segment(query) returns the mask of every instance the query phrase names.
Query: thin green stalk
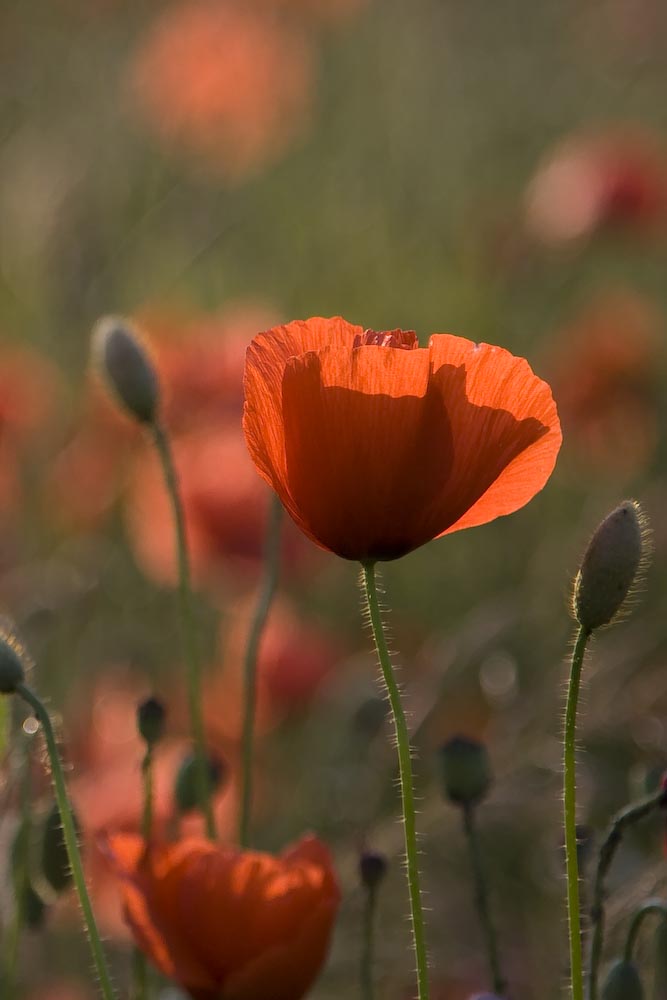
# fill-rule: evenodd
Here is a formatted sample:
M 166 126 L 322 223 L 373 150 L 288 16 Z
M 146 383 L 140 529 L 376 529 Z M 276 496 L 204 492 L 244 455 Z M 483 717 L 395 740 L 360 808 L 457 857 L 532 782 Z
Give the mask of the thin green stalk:
M 178 479 L 168 436 L 164 428 L 156 422 L 152 427 L 153 440 L 162 466 L 165 483 L 171 504 L 175 531 L 178 566 L 178 589 L 182 623 L 183 641 L 187 672 L 189 714 L 197 762 L 197 781 L 198 797 L 205 819 L 207 836 L 213 841 L 216 836 L 215 823 L 207 763 L 207 755 L 202 707 L 201 665 L 196 633 L 184 513 L 178 483 Z
M 370 886 L 366 888 L 363 923 L 363 938 L 360 971 L 360 978 L 363 1000 L 374 1000 L 373 964 L 374 958 L 374 929 L 377 895 L 377 888 Z
M 277 585 L 280 557 L 280 528 L 282 517 L 282 504 L 274 493 L 270 505 L 265 546 L 263 578 L 245 652 L 243 672 L 244 678 L 244 709 L 242 733 L 242 757 L 241 796 L 239 820 L 239 844 L 241 848 L 249 847 L 253 792 L 253 752 L 257 688 L 256 670 L 259 647 Z
M 63 836 L 75 886 L 77 891 L 90 944 L 95 968 L 104 1000 L 115 1000 L 115 997 L 94 914 L 86 886 L 73 815 L 67 793 L 63 769 L 58 750 L 55 735 L 49 715 L 39 698 L 24 683 L 18 683 L 15 689 L 17 694 L 29 704 L 42 727 L 51 768 L 53 784 L 63 829 Z
M 15 996 L 19 944 L 25 918 L 26 895 L 30 888 L 29 865 L 29 852 L 31 821 L 30 809 L 31 799 L 31 738 L 22 732 L 21 745 L 21 758 L 19 782 L 20 792 L 20 814 L 19 825 L 16 835 L 18 844 L 17 853 L 12 859 L 14 894 L 14 905 L 11 920 L 5 935 L 3 953 L 3 964 L 1 981 L 2 987 L 1 995 L 9 1000 Z
M 613 818 L 599 851 L 598 860 L 593 889 L 593 901 L 591 909 L 592 938 L 589 957 L 588 1000 L 597 1000 L 598 980 L 604 940 L 606 879 L 623 836 L 627 829 L 653 812 L 667 805 L 667 790 L 661 791 L 625 808 Z
M 362 565 L 364 590 L 377 653 L 392 712 L 397 746 L 405 842 L 407 876 L 410 900 L 413 946 L 416 961 L 418 1000 L 429 1000 L 428 965 L 418 863 L 418 853 L 416 829 L 416 815 L 409 734 L 405 715 L 384 632 L 376 585 L 376 569 L 374 563 L 366 563 Z
M 568 925 L 572 1000 L 583 1000 L 583 980 L 577 845 L 576 818 L 576 717 L 584 656 L 590 633 L 581 626 L 576 637 L 572 658 L 566 705 L 563 745 L 564 821 L 567 891 Z
M 506 984 L 501 971 L 496 932 L 491 917 L 489 906 L 487 884 L 475 821 L 475 808 L 473 804 L 465 804 L 462 809 L 464 830 L 469 849 L 473 872 L 475 888 L 475 901 L 485 940 L 493 992 L 499 995 L 504 992 Z
M 153 808 L 153 748 L 149 742 L 146 748 L 141 767 L 143 787 L 143 801 L 141 831 L 144 842 L 148 848 L 152 834 Z M 148 1000 L 149 995 L 148 968 L 144 953 L 136 945 L 133 950 L 132 963 L 132 1000 Z
M 633 959 L 633 954 L 636 942 L 643 922 L 646 917 L 653 914 L 660 915 L 663 919 L 667 918 L 667 904 L 662 899 L 651 899 L 639 908 L 634 915 L 628 931 L 624 952 L 624 960 L 630 963 Z

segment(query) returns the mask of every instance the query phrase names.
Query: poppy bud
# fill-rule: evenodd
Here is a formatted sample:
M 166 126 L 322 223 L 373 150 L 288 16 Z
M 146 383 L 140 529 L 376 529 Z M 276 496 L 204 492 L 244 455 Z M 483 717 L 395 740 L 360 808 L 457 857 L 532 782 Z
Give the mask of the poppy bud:
M 608 972 L 602 988 L 602 1000 L 643 1000 L 644 993 L 638 971 L 634 963 L 620 958 L 611 967 Z
M 573 599 L 573 614 L 584 630 L 590 632 L 611 622 L 622 608 L 646 556 L 646 543 L 645 520 L 638 503 L 634 501 L 624 501 L 603 520 L 594 533 L 588 545 L 575 581 Z
M 387 872 L 388 864 L 386 857 L 381 853 L 373 851 L 362 851 L 359 861 L 359 874 L 362 884 L 369 890 L 375 890 L 383 880 Z
M 24 682 L 25 676 L 23 657 L 23 651 L 16 638 L 7 632 L 2 632 L 0 636 L 0 694 L 10 694 L 15 692 L 18 685 Z
M 192 754 L 184 758 L 179 768 L 176 779 L 174 792 L 177 808 L 180 813 L 186 813 L 200 807 L 198 768 L 198 761 L 196 755 Z M 220 787 L 226 776 L 226 767 L 224 763 L 219 757 L 209 756 L 206 763 L 208 781 L 207 794 L 208 797 Z
M 137 710 L 137 726 L 139 733 L 146 744 L 151 748 L 162 739 L 165 730 L 166 710 L 163 702 L 154 697 L 149 697 L 140 703 Z
M 159 383 L 155 368 L 138 335 L 127 321 L 119 317 L 109 316 L 99 320 L 94 328 L 92 336 L 92 354 L 95 365 L 113 394 L 130 415 L 142 423 L 152 424 L 156 418 L 159 400 Z
M 489 788 L 492 780 L 489 757 L 485 746 L 481 742 L 456 735 L 441 747 L 439 752 L 444 795 L 453 803 L 459 805 L 471 805 L 483 800 Z
M 43 824 L 41 847 L 41 872 L 48 883 L 56 893 L 60 894 L 69 886 L 72 876 L 68 853 L 65 843 L 61 819 L 57 804 L 54 802 Z M 75 815 L 73 815 L 78 838 L 80 828 Z

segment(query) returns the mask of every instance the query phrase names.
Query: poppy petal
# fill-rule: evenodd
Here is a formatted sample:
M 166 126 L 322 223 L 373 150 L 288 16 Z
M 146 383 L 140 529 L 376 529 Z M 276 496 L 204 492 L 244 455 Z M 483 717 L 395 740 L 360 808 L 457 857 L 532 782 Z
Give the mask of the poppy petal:
M 249 450 L 258 469 L 269 485 L 273 486 L 277 476 L 282 481 L 285 477 L 284 436 L 282 424 L 282 379 L 285 366 L 290 358 L 331 345 L 347 346 L 351 349 L 355 339 L 363 334 L 363 328 L 349 323 L 340 317 L 328 319 L 315 317 L 305 321 L 295 321 L 275 328 L 254 338 L 247 351 L 244 380 L 245 400 L 243 423 Z
M 432 497 L 441 495 L 451 472 L 452 444 L 447 414 L 440 395 L 429 393 L 429 354 L 425 349 L 401 350 L 370 346 L 353 350 L 330 347 L 289 360 L 285 368 L 282 397 L 285 444 L 285 477 L 275 477 L 273 484 L 292 517 L 314 541 L 345 558 L 363 560 L 397 558 L 433 537 L 431 528 L 419 515 Z
M 542 489 L 553 470 L 562 439 L 556 407 L 549 386 L 533 373 L 527 362 L 498 347 L 473 342 L 449 335 L 434 335 L 429 343 L 434 378 L 445 398 L 455 449 L 450 489 L 450 524 L 437 533 L 442 534 L 482 524 L 520 508 Z

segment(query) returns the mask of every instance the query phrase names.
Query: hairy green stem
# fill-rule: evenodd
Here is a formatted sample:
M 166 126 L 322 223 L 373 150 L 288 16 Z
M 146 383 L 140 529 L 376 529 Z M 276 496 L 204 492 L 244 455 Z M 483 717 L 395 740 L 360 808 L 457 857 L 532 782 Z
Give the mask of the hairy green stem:
M 405 715 L 384 632 L 376 585 L 376 569 L 374 563 L 363 563 L 362 567 L 364 592 L 377 653 L 392 712 L 397 746 L 404 829 L 407 877 L 410 901 L 413 944 L 416 963 L 418 1000 L 429 1000 L 428 964 L 421 894 L 416 827 L 416 815 L 409 733 Z
M 568 925 L 572 1000 L 583 1000 L 583 980 L 577 843 L 576 820 L 576 717 L 584 656 L 590 633 L 582 627 L 578 631 L 573 651 L 567 696 L 563 744 L 563 786 Z
M 187 673 L 189 713 L 197 764 L 196 770 L 197 794 L 201 809 L 205 817 L 207 837 L 214 841 L 216 834 L 211 788 L 208 771 L 207 754 L 202 707 L 201 663 L 196 633 L 184 512 L 173 457 L 167 432 L 159 423 L 152 425 L 153 440 L 161 463 L 166 487 L 171 504 L 174 523 L 178 566 L 178 589 L 182 624 L 183 642 Z
M 4 939 L 2 976 L 0 977 L 1 995 L 9 1000 L 15 997 L 19 944 L 25 918 L 26 898 L 30 888 L 29 853 L 31 822 L 30 808 L 31 790 L 31 738 L 22 732 L 21 743 L 21 757 L 19 781 L 20 793 L 20 815 L 15 844 L 17 844 L 15 855 L 12 859 L 14 895 L 14 905 L 10 923 L 6 930 Z
M 667 790 L 661 791 L 625 808 L 613 818 L 599 851 L 598 860 L 593 888 L 593 898 L 591 912 L 592 937 L 589 957 L 588 1000 L 597 1000 L 599 969 L 603 948 L 605 921 L 605 907 L 606 879 L 619 845 L 626 830 L 634 824 L 667 805 Z
M 360 980 L 363 1000 L 374 1000 L 373 962 L 374 958 L 374 929 L 377 894 L 377 889 L 374 885 L 366 888 L 364 907 L 363 926 L 363 936 L 360 969 Z
M 490 913 L 487 884 L 475 821 L 475 806 L 471 804 L 465 804 L 462 809 L 463 824 L 472 864 L 475 889 L 475 901 L 484 936 L 488 960 L 493 992 L 499 995 L 503 993 L 506 984 L 501 971 L 496 931 Z
M 643 922 L 646 917 L 653 914 L 660 915 L 663 919 L 667 918 L 667 903 L 661 899 L 651 899 L 641 906 L 634 915 L 628 931 L 624 952 L 624 960 L 630 963 L 633 959 L 633 954 L 636 942 Z
M 239 844 L 241 848 L 249 847 L 253 794 L 253 754 L 257 688 L 257 658 L 261 640 L 277 585 L 280 559 L 280 528 L 282 517 L 282 506 L 278 496 L 273 494 L 270 505 L 265 546 L 263 578 L 255 611 L 251 624 L 245 652 L 243 669 L 244 683 L 244 710 L 242 732 L 242 753 L 241 796 L 239 818 Z
M 16 693 L 30 705 L 42 727 L 51 768 L 53 784 L 63 830 L 63 837 L 90 944 L 94 965 L 104 1000 L 115 1000 L 114 993 L 95 918 L 86 885 L 73 815 L 67 792 L 63 769 L 52 724 L 49 715 L 41 701 L 24 683 L 16 684 Z

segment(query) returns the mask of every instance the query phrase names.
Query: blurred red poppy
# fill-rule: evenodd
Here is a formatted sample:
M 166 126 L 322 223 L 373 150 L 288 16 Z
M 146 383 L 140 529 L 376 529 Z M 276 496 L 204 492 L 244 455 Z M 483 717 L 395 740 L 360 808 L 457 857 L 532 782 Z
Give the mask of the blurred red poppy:
M 561 143 L 547 158 L 530 184 L 526 197 L 527 226 L 531 233 L 543 243 L 555 245 L 589 236 L 604 225 L 615 225 L 637 229 L 651 227 L 664 216 L 667 192 L 667 172 L 663 159 L 651 138 L 636 130 L 595 135 L 574 136 Z
M 204 168 L 236 180 L 278 157 L 307 120 L 312 91 L 312 54 L 306 38 L 295 26 L 277 19 L 272 12 L 219 0 L 191 0 L 172 7 L 160 15 L 137 54 L 131 72 L 134 98 L 146 121 L 162 139 L 194 156 Z
M 428 348 L 420 348 L 413 331 L 372 332 L 339 319 L 314 318 L 277 327 L 254 338 L 246 359 L 244 428 L 249 451 L 261 475 L 273 487 L 297 525 L 317 544 L 343 557 L 368 562 L 398 558 L 445 533 L 481 524 L 522 507 L 544 486 L 553 469 L 561 441 L 560 425 L 549 387 L 532 372 L 526 361 L 499 348 L 444 334 L 431 336 Z
M 102 842 L 121 883 L 126 917 L 137 942 L 158 968 L 198 1000 L 299 1000 L 308 992 L 325 959 L 341 894 L 328 849 L 313 836 L 306 837 L 278 857 L 251 851 L 242 851 L 194 838 L 170 844 L 154 844 L 147 852 L 141 837 L 112 833 Z
M 662 343 L 660 318 L 650 303 L 634 293 L 614 292 L 591 303 L 559 334 L 551 362 L 552 380 L 558 399 L 563 426 L 582 461 L 613 472 L 632 474 L 646 465 L 656 448 L 658 437 L 658 384 L 656 377 Z

